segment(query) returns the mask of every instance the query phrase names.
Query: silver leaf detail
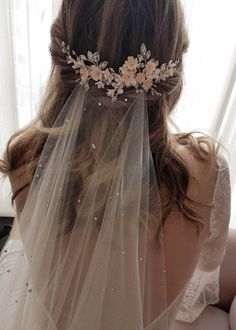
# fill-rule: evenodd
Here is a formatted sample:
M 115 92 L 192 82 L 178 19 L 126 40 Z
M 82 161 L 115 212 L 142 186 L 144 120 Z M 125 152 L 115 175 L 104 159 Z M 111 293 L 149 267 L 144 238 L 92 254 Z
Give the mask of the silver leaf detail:
M 90 90 L 89 89 L 89 84 L 88 83 L 84 85 L 86 91 Z
M 81 55 L 80 54 L 79 59 L 83 60 L 87 60 L 87 57 L 85 55 Z
M 146 56 L 147 50 L 147 48 L 145 44 L 144 43 L 141 45 L 141 49 L 139 50 L 141 50 L 141 54 L 145 56 Z
M 94 62 L 93 53 L 90 51 L 88 51 L 87 56 L 88 56 L 88 60 L 92 62 Z
M 139 62 L 142 62 L 144 59 L 144 57 L 140 54 L 137 55 Z
M 108 63 L 107 61 L 103 61 L 105 62 L 101 62 L 99 66 L 101 69 L 105 69 L 107 67 Z
M 98 52 L 95 52 L 93 56 L 94 59 L 97 64 L 98 64 L 99 60 L 100 60 L 100 56 Z
M 151 55 L 151 51 L 149 51 L 151 50 L 147 51 L 146 56 L 147 59 L 150 59 Z

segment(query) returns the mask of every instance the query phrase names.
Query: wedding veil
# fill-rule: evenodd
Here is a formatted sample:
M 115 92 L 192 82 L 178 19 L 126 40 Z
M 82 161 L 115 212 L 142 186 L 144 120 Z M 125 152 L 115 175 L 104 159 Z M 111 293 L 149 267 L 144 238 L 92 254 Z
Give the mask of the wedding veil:
M 147 101 L 144 93 L 134 95 L 124 94 L 115 107 L 107 97 L 103 100 L 96 87 L 86 91 L 83 86 L 77 84 L 60 113 L 52 128 L 45 144 L 33 179 L 25 206 L 19 220 L 19 228 L 23 247 L 14 267 L 8 274 L 9 279 L 4 292 L 5 301 L 0 307 L 0 312 L 10 323 L 6 329 L 16 330 L 99 330 L 168 329 L 168 322 L 161 315 L 167 306 L 166 278 L 160 193 L 155 170 L 154 160 L 150 146 Z M 108 126 L 112 133 L 111 139 L 89 140 L 90 128 L 102 112 L 107 112 Z M 77 179 L 77 170 L 81 165 L 77 155 L 81 145 L 87 140 L 87 152 L 94 155 L 94 161 L 81 183 Z M 115 111 L 120 112 L 121 120 L 117 125 L 113 125 L 112 116 Z M 158 327 L 153 326 L 159 318 L 160 322 Z

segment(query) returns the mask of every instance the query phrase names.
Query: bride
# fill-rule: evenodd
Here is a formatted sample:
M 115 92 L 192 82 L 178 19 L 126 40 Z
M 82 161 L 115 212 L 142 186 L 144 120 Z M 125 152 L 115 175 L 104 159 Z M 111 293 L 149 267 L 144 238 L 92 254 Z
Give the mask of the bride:
M 52 66 L 48 87 L 38 115 L 30 125 L 10 138 L 0 170 L 10 178 L 17 215 L 11 234 L 2 251 L 0 259 L 0 329 L 19 330 L 92 330 L 174 329 L 177 323 L 187 329 L 199 318 L 207 305 L 217 303 L 219 299 L 219 271 L 225 253 L 230 217 L 230 181 L 228 164 L 221 153 L 220 144 L 204 134 L 184 133 L 171 134 L 169 129 L 170 115 L 178 101 L 183 87 L 183 59 L 189 44 L 179 0 L 120 1 L 96 0 L 64 0 L 52 26 L 50 51 Z

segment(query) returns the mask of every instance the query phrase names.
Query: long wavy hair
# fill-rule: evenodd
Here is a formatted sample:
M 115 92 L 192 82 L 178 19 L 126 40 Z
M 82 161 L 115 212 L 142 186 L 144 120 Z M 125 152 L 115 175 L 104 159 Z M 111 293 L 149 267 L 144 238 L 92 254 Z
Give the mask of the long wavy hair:
M 182 59 L 188 48 L 189 42 L 185 27 L 183 11 L 179 0 L 122 0 L 118 1 L 102 0 L 63 0 L 58 15 L 51 27 L 51 38 L 50 51 L 52 62 L 50 77 L 45 95 L 42 101 L 37 118 L 26 128 L 13 135 L 8 143 L 4 159 L 0 165 L 0 171 L 8 174 L 24 165 L 27 170 L 28 183 L 13 194 L 12 201 L 23 190 L 30 186 L 40 156 L 48 136 L 54 123 L 60 112 L 76 85 L 75 72 L 67 62 L 61 48 L 61 40 L 65 41 L 78 54 L 85 54 L 89 50 L 93 52 L 98 51 L 102 59 L 107 60 L 116 71 L 123 63 L 128 56 L 135 56 L 139 51 L 140 45 L 144 42 L 151 51 L 154 58 L 159 59 L 161 63 L 165 63 L 172 59 Z M 204 205 L 187 197 L 190 174 L 185 163 L 173 149 L 168 124 L 169 116 L 180 97 L 183 86 L 183 68 L 182 63 L 173 78 L 159 84 L 159 88 L 163 95 L 159 98 L 148 100 L 148 112 L 150 135 L 150 143 L 152 152 L 156 154 L 156 170 L 158 183 L 162 183 L 168 191 L 169 198 L 163 204 L 163 224 L 167 218 L 173 207 L 177 206 L 187 220 L 195 224 L 198 230 L 204 226 L 204 219 L 192 210 L 188 203 L 199 206 Z M 80 144 L 76 157 L 73 175 L 73 185 L 79 187 L 71 198 L 74 203 L 74 213 L 76 213 L 76 201 L 80 193 L 85 190 L 90 178 L 95 160 L 95 155 L 90 146 L 90 140 L 96 141 L 101 138 L 109 141 L 121 118 L 119 111 L 113 111 L 109 118 L 107 112 L 100 113 L 89 128 L 89 133 Z M 187 144 L 197 158 L 204 162 L 215 161 L 219 146 L 210 138 L 203 134 L 199 137 L 194 137 L 192 132 L 185 134 L 176 134 L 176 141 L 181 144 Z M 108 169 L 103 173 L 105 182 L 110 183 L 109 164 Z M 214 207 L 210 203 L 205 207 Z

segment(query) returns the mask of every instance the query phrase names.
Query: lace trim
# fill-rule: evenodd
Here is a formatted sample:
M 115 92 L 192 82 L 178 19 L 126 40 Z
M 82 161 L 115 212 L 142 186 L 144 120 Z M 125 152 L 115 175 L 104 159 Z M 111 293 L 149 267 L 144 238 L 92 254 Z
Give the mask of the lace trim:
M 194 273 L 189 286 L 186 291 L 185 295 L 176 316 L 176 320 L 187 322 L 193 322 L 201 313 L 207 305 L 217 303 L 219 300 L 219 280 L 220 266 L 226 251 L 229 225 L 230 219 L 230 212 L 231 194 L 229 170 L 226 160 L 221 155 L 218 160 L 219 171 L 215 187 L 214 198 L 215 207 L 212 211 L 210 219 L 210 234 L 203 246 L 200 256 L 198 266 Z

